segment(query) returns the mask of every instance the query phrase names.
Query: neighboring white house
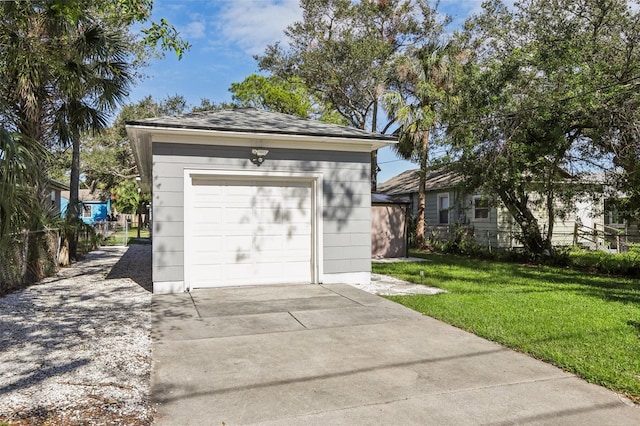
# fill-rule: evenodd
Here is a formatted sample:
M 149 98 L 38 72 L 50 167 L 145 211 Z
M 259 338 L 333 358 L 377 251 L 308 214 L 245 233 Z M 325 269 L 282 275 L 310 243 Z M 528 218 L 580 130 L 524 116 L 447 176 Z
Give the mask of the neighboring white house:
M 425 217 L 427 236 L 436 239 L 446 239 L 451 238 L 452 225 L 457 224 L 472 230 L 476 241 L 485 246 L 495 248 L 509 248 L 521 246 L 514 236 L 519 232 L 519 228 L 506 208 L 490 194 L 467 191 L 462 184 L 462 178 L 454 172 L 441 168 L 429 171 L 426 177 L 426 196 Z M 563 206 L 568 215 L 555 218 L 552 242 L 556 245 L 571 245 L 575 243 L 601 248 L 611 246 L 616 243 L 612 228 L 622 229 L 622 225 L 612 223 L 617 216 L 607 208 L 604 193 L 602 198 L 596 200 L 588 199 L 578 200 L 574 206 Z M 378 191 L 391 196 L 406 196 L 410 198 L 414 217 L 417 213 L 419 178 L 417 170 L 408 170 L 378 185 Z M 541 210 L 532 212 L 538 217 L 540 226 L 544 228 L 548 226 L 546 217 Z M 531 199 L 535 198 L 536 194 L 532 192 Z
M 371 267 L 370 151 L 394 143 L 391 138 L 351 128 L 249 108 L 241 108 L 127 122 L 127 128 L 140 174 L 142 190 L 152 192 L 153 233 L 152 231 L 153 292 L 175 292 L 207 287 L 294 283 L 369 282 Z

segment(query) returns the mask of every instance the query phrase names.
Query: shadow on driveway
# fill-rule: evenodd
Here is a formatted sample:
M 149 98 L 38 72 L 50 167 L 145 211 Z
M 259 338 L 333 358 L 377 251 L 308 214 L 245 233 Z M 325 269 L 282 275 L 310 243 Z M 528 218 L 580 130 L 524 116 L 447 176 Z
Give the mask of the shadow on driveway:
M 113 267 L 106 277 L 106 280 L 126 278 L 130 278 L 141 287 L 148 292 L 152 292 L 152 277 L 151 254 L 151 245 L 130 245 L 127 250 L 117 263 Z

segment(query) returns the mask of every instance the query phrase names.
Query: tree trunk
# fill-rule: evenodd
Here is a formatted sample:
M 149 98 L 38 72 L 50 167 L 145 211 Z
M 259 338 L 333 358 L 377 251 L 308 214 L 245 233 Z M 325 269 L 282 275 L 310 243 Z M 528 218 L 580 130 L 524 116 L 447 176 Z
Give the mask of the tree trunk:
M 72 156 L 70 180 L 70 195 L 66 215 L 66 220 L 68 224 L 72 225 L 71 228 L 74 229 L 69 239 L 69 255 L 70 259 L 77 260 L 78 225 L 79 217 L 79 191 L 80 157 L 80 136 L 77 132 L 73 132 L 72 137 Z
M 420 248 L 424 247 L 426 242 L 425 239 L 425 217 L 426 195 L 426 189 L 425 187 L 427 171 L 429 130 L 426 130 L 423 135 L 420 154 L 420 163 L 418 197 L 418 206 L 416 228 L 416 246 Z
M 138 211 L 137 217 L 138 215 L 137 226 L 137 238 L 140 239 L 141 237 L 142 218 L 142 215 L 140 211 Z
M 543 254 L 546 248 L 545 241 L 543 237 L 537 220 L 527 205 L 527 200 L 524 198 L 520 198 L 513 194 L 503 190 L 497 192 L 503 203 L 519 226 L 522 232 L 522 242 L 526 251 L 535 255 Z
M 371 151 L 371 192 L 373 193 L 377 191 L 377 172 L 378 174 L 377 150 Z M 378 105 L 377 101 L 373 103 L 372 124 L 372 130 L 371 128 L 372 133 L 377 133 L 377 111 Z
M 378 170 L 377 155 L 377 150 L 373 150 L 371 153 L 371 192 L 374 193 L 377 191 L 377 174 Z
M 554 202 L 554 197 L 553 190 L 549 187 L 546 193 L 546 198 L 548 222 L 548 226 L 546 238 L 544 243 L 549 255 L 553 254 L 553 248 L 552 241 L 554 226 L 555 217 Z

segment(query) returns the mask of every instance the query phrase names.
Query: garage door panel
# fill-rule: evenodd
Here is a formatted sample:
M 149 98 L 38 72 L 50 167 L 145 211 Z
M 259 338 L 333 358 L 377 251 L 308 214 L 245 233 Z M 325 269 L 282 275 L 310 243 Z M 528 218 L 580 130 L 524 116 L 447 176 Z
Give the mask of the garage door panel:
M 189 267 L 191 286 L 204 287 L 251 284 L 311 282 L 312 192 L 310 182 L 270 182 L 246 180 L 195 179 L 191 207 L 194 220 L 190 238 L 192 249 L 186 263 Z
M 287 260 L 282 262 L 282 252 L 273 250 L 274 251 L 267 251 L 260 248 L 252 252 L 252 260 L 256 263 L 270 262 L 274 262 L 281 263 L 287 265 L 292 261 L 298 261 L 303 260 L 309 263 L 310 259 L 309 250 L 305 249 L 294 250 L 289 248 L 287 250 Z
M 308 254 L 309 250 L 309 241 L 308 234 L 302 234 L 298 235 L 292 235 L 288 236 L 284 235 L 264 236 L 255 236 L 253 241 L 256 251 L 277 251 L 279 252 L 283 250 L 305 250 Z
M 201 281 L 204 277 L 219 276 L 222 272 L 222 265 L 210 264 L 204 265 L 194 265 L 193 270 L 194 276 L 199 278 Z
M 194 254 L 207 253 L 217 253 L 224 249 L 225 245 L 223 239 L 217 236 L 209 236 L 203 235 L 196 238 L 191 239 Z
M 264 262 L 266 263 L 256 263 L 254 267 L 255 274 L 263 279 L 268 278 L 278 279 L 283 272 L 283 268 L 287 269 L 286 273 L 302 277 L 308 276 L 310 272 L 310 265 L 308 261 L 306 262 L 301 261 L 295 262 L 290 261 L 286 266 L 279 265 L 272 263 Z M 298 282 L 310 282 L 307 280 L 301 280 Z M 290 282 L 296 282 L 295 280 Z
M 265 281 L 276 280 L 281 276 L 283 272 L 282 270 L 283 268 L 281 264 L 271 263 L 256 263 L 253 268 L 253 272 L 258 279 Z
M 301 236 L 306 236 L 310 234 L 311 228 L 305 224 L 293 224 L 286 226 L 283 230 L 283 234 L 286 238 L 291 240 Z
M 203 251 L 194 253 L 191 264 L 195 266 L 199 265 L 214 264 L 218 264 L 223 265 L 235 263 L 252 264 L 255 260 L 254 250 L 244 250 L 239 248 L 231 250 L 227 248 L 223 248 L 219 250 Z
M 249 263 L 248 264 L 238 263 L 230 263 L 223 266 L 221 275 L 227 278 L 224 280 L 220 280 L 217 284 L 224 282 L 240 284 L 240 283 L 244 283 L 248 284 L 252 282 L 260 283 L 263 277 L 257 276 L 254 272 L 253 264 Z M 211 286 L 211 281 L 208 285 Z
M 263 205 L 257 206 L 252 209 L 260 220 L 269 220 L 275 223 L 285 223 L 293 221 L 306 221 L 310 216 L 310 208 L 300 208 L 290 202 L 274 202 L 267 206 Z
M 283 241 L 291 241 L 296 238 L 300 237 L 304 237 L 308 240 L 307 236 L 310 234 L 310 228 L 308 227 L 304 228 L 292 226 L 282 227 L 273 226 L 275 227 L 263 228 L 257 232 L 256 232 L 255 236 L 261 238 L 282 238 Z
M 250 223 L 252 219 L 252 210 L 244 207 L 237 206 L 227 206 L 220 212 L 224 215 L 220 217 L 222 222 L 223 219 L 225 225 L 232 224 L 237 224 Z M 205 220 L 207 218 L 202 218 Z
M 199 207 L 194 209 L 194 217 L 193 222 L 198 225 L 205 224 L 212 224 L 221 223 L 223 208 L 219 207 Z

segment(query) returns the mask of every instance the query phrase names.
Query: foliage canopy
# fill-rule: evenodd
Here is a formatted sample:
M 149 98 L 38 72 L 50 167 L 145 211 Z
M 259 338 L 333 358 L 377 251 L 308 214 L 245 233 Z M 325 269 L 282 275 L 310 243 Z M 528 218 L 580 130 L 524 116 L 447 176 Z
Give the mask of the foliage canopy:
M 458 40 L 461 49 L 469 55 L 456 91 L 462 102 L 450 110 L 448 121 L 451 154 L 460 173 L 466 176 L 470 187 L 481 187 L 498 196 L 519 226 L 525 247 L 535 253 L 550 251 L 554 221 L 564 213 L 561 206 L 581 192 L 603 187 L 571 185 L 572 179 L 596 168 L 607 170 L 620 167 L 624 175 L 637 177 L 637 166 L 640 155 L 638 147 L 638 110 L 640 99 L 640 16 L 623 0 L 548 1 L 525 0 L 510 8 L 496 0 L 484 3 L 482 12 L 468 21 Z M 545 211 L 543 223 L 535 215 L 535 211 Z

